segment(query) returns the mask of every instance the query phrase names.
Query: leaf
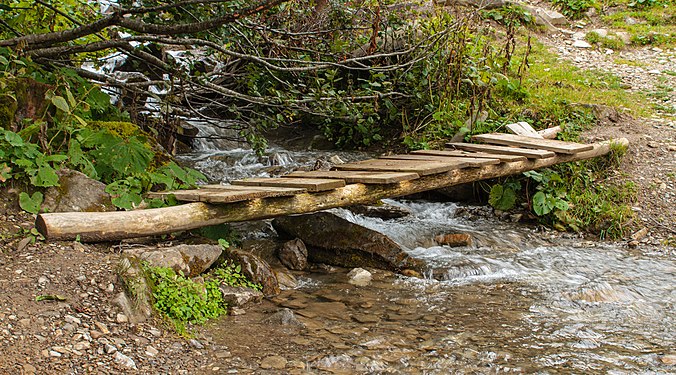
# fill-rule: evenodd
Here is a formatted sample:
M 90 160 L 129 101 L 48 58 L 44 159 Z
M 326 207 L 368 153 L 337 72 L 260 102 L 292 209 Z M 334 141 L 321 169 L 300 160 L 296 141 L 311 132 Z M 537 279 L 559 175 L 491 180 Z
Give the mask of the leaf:
M 13 132 L 9 131 L 5 131 L 4 139 L 12 146 L 15 147 L 19 147 L 24 146 L 25 142 L 19 135 Z
M 541 216 L 545 215 L 551 211 L 551 207 L 547 206 L 546 194 L 541 191 L 534 195 L 532 199 L 532 203 L 533 209 L 537 216 Z
M 77 103 L 73 95 L 70 90 L 71 89 L 66 89 L 66 94 L 68 101 L 69 104 L 70 102 L 70 106 L 74 108 L 74 106 L 75 108 Z
M 37 302 L 44 301 L 66 301 L 66 298 L 63 296 L 56 294 L 58 295 L 42 295 L 36 296 L 36 300 Z
M 510 188 L 499 184 L 495 184 L 491 189 L 489 196 L 489 204 L 496 209 L 500 210 L 505 211 L 509 210 L 513 208 L 516 202 L 516 196 L 515 192 Z
M 42 187 L 59 186 L 59 177 L 56 173 L 56 170 L 47 164 L 38 167 L 36 174 L 30 177 L 31 183 L 35 186 Z
M 70 113 L 70 109 L 68 104 L 66 100 L 61 96 L 53 96 L 51 99 L 52 104 L 60 110 L 66 113 Z
M 558 199 L 558 197 L 555 203 L 555 206 L 558 210 L 565 211 L 569 209 L 569 207 L 568 202 L 564 201 L 566 200 Z
M 22 209 L 28 212 L 33 214 L 37 214 L 43 201 L 43 194 L 40 192 L 36 192 L 31 196 L 24 192 L 21 192 L 19 198 L 19 204 Z

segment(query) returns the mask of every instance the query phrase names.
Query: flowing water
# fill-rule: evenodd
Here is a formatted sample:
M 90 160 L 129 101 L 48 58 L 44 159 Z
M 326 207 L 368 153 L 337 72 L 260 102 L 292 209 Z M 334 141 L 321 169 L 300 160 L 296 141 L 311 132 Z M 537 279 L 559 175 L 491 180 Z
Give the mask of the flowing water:
M 268 355 L 280 355 L 291 361 L 284 371 L 302 373 L 478 373 L 516 372 L 521 373 L 675 373 L 674 293 L 676 270 L 674 260 L 661 255 L 631 252 L 621 245 L 586 242 L 530 227 L 489 219 L 469 220 L 457 217 L 457 204 L 389 199 L 390 204 L 399 205 L 413 212 L 409 217 L 387 221 L 355 215 L 341 208 L 332 211 L 356 223 L 386 234 L 405 248 L 414 257 L 425 260 L 431 269 L 425 279 L 410 278 L 375 270 L 372 285 L 357 287 L 347 283 L 346 270 L 338 269 L 295 274 L 299 281 L 298 288 L 285 291 L 260 312 L 248 312 L 209 329 L 215 343 L 228 348 L 233 355 L 223 356 L 219 365 L 240 373 L 261 372 L 258 361 Z M 223 152 L 210 151 L 188 156 L 193 165 L 216 180 L 222 181 L 249 176 L 268 176 L 300 165 L 312 165 L 313 159 L 329 156 L 275 149 L 261 158 L 246 150 Z M 306 328 L 259 327 L 261 318 L 279 307 L 291 308 Z M 431 240 L 437 233 L 471 233 L 472 246 L 454 248 L 435 245 Z

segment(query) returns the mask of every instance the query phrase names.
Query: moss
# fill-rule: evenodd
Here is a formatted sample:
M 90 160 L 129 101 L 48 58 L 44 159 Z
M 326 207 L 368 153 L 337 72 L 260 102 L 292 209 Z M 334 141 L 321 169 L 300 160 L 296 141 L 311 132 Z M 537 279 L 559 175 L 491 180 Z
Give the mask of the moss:
M 126 139 L 133 136 L 142 136 L 147 137 L 148 135 L 143 131 L 135 124 L 130 122 L 116 121 L 92 121 L 87 124 L 92 128 L 97 129 L 103 129 L 107 130 L 111 133 L 122 138 Z

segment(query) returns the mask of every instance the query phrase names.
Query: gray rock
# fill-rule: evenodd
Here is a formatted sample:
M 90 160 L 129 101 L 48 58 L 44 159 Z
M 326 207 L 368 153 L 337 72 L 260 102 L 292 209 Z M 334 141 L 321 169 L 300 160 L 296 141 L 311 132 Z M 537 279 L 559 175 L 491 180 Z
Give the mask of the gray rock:
M 148 285 L 144 274 L 140 267 L 140 263 L 137 257 L 122 257 L 118 266 L 118 275 L 124 284 L 126 292 L 122 292 L 112 301 L 120 307 L 131 323 L 137 323 L 142 322 L 149 318 L 152 314 L 151 291 Z M 107 334 L 97 322 L 96 324 L 103 333 Z M 103 328 L 107 328 L 102 324 Z
M 259 291 L 250 288 L 240 287 L 234 287 L 226 285 L 220 285 L 220 289 L 223 296 L 224 302 L 230 307 L 242 307 L 248 304 L 253 303 L 259 303 L 263 297 L 263 293 Z
M 631 34 L 627 32 L 622 31 L 619 31 L 615 32 L 615 34 L 623 43 L 628 45 L 629 44 L 631 43 Z
M 275 313 L 268 317 L 263 320 L 262 323 L 271 325 L 294 326 L 302 328 L 305 328 L 305 324 L 299 321 L 292 310 L 288 308 L 284 308 L 279 310 Z
M 231 248 L 222 253 L 222 260 L 226 261 L 230 261 L 241 266 L 241 273 L 253 282 L 261 284 L 263 288 L 262 291 L 265 296 L 270 296 L 279 294 L 281 290 L 275 274 L 267 262 L 252 254 L 241 250 Z
M 197 349 L 204 349 L 204 345 L 199 341 L 195 339 L 190 339 L 189 341 L 190 345 Z
M 557 25 L 558 26 L 566 25 L 568 22 L 564 15 L 560 13 L 553 10 L 546 9 L 535 6 L 520 3 L 519 6 L 530 12 L 534 19 L 536 24 L 547 27 L 551 29 L 555 29 Z
M 577 40 L 573 43 L 573 47 L 580 48 L 590 48 L 593 46 L 587 42 L 583 40 Z
M 150 345 L 148 345 L 145 350 L 145 354 L 150 357 L 154 357 L 158 355 L 159 353 L 159 351 L 157 349 Z
M 147 261 L 151 265 L 157 267 L 168 267 L 174 269 L 175 272 L 182 273 L 187 277 L 195 277 L 209 269 L 222 253 L 222 249 L 220 245 L 186 245 L 182 244 L 177 246 L 162 248 L 156 250 L 143 252 L 139 255 L 140 259 Z
M 366 286 L 370 284 L 372 277 L 371 273 L 361 268 L 354 268 L 347 274 L 348 278 L 348 282 L 353 285 L 360 286 Z
M 129 357 L 125 355 L 118 351 L 118 352 L 115 353 L 114 358 L 115 362 L 119 364 L 124 367 L 132 369 L 137 369 L 135 362 Z
M 598 36 L 603 37 L 603 38 L 608 37 L 608 30 L 606 29 L 601 28 L 599 29 L 594 29 L 590 31 L 593 32 L 597 34 Z
M 284 243 L 278 252 L 278 257 L 283 265 L 292 270 L 302 270 L 306 269 L 308 264 L 307 259 L 308 253 L 305 245 L 299 238 Z
M 116 207 L 112 204 L 110 195 L 104 191 L 106 186 L 104 183 L 94 180 L 79 172 L 68 169 L 62 169 L 56 172 L 59 176 L 59 186 L 48 188 L 45 193 L 43 202 L 40 209 L 47 212 L 92 212 L 115 211 Z
M 385 235 L 353 223 L 327 212 L 320 212 L 312 214 L 276 218 L 273 222 L 273 226 L 280 235 L 296 238 L 301 238 L 308 248 L 308 259 L 315 263 L 322 263 L 352 268 L 357 267 L 367 267 L 399 271 L 403 269 L 412 269 L 420 271 L 424 270 L 424 263 L 411 257 L 397 244 Z

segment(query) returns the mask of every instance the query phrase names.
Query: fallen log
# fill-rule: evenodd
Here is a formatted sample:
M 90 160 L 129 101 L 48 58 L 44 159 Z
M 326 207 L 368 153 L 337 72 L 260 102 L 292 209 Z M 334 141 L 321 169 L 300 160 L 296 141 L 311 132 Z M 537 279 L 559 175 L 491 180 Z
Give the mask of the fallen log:
M 561 163 L 582 160 L 604 155 L 610 152 L 610 141 L 593 144 L 593 149 L 570 155 L 558 155 L 548 158 L 504 163 L 476 168 L 460 169 L 393 184 L 372 185 L 354 184 L 328 191 L 313 193 L 304 193 L 293 196 L 258 199 L 221 205 L 215 205 L 203 203 L 191 203 L 170 207 L 131 211 L 48 213 L 38 215 L 35 225 L 38 231 L 48 240 L 74 240 L 78 238 L 86 242 L 113 241 L 130 238 L 159 235 L 229 222 L 256 220 L 281 216 L 319 211 L 331 208 L 362 204 L 369 204 L 384 198 L 398 197 L 460 184 L 470 182 L 516 174 Z M 623 138 L 612 142 L 628 146 L 628 141 Z

